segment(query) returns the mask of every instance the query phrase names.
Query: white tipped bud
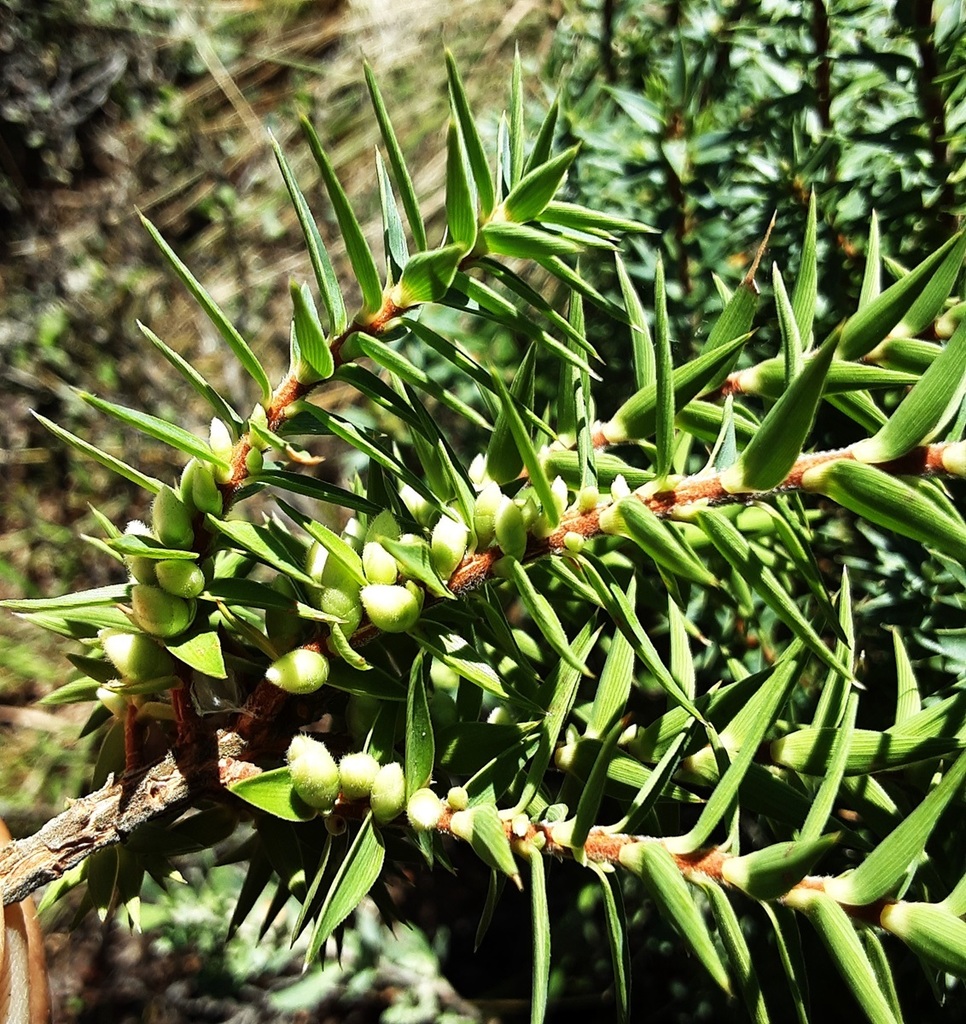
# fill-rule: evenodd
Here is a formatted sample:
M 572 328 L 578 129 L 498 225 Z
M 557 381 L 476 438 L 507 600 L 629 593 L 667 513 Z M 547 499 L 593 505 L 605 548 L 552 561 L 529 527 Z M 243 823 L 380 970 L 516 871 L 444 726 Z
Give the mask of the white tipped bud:
M 328 552 L 326 548 L 317 541 L 313 541 L 307 551 L 305 561 L 305 570 L 306 574 L 320 581 L 328 556 Z
M 422 590 L 414 585 L 400 586 L 373 584 L 361 589 L 360 598 L 370 620 L 376 627 L 385 632 L 404 632 L 412 628 L 418 622 L 422 606 Z
M 473 816 L 471 810 L 461 810 L 452 814 L 450 821 L 450 830 L 453 835 L 465 841 L 471 841 L 473 834 Z
M 370 807 L 377 822 L 384 823 L 391 821 L 401 813 L 405 805 L 406 784 L 402 766 L 397 761 L 380 767 L 373 781 L 370 796 Z
M 362 556 L 363 570 L 369 583 L 393 585 L 396 581 L 398 576 L 398 566 L 394 557 L 377 541 L 370 541 L 365 544 Z
M 966 442 L 961 441 L 947 445 L 942 451 L 941 458 L 944 469 L 951 474 L 960 477 L 966 476 Z
M 134 519 L 129 521 L 125 527 L 124 534 L 131 536 L 151 536 L 152 532 L 148 526 L 141 520 Z
M 216 417 L 211 420 L 209 432 L 209 445 L 215 458 L 230 465 L 234 443 L 229 427 L 220 419 Z M 224 483 L 230 478 L 231 469 L 219 469 L 214 471 L 218 481 Z
M 469 538 L 469 529 L 463 522 L 443 514 L 432 531 L 431 546 L 433 565 L 443 580 L 448 580 L 465 555 Z
M 289 693 L 296 694 L 307 694 L 318 690 L 327 680 L 330 666 L 327 658 L 319 652 L 305 648 L 297 648 L 281 656 L 266 670 L 265 677 L 272 684 Z
M 100 630 L 99 638 L 105 654 L 124 679 L 140 682 L 170 674 L 173 669 L 173 661 L 169 654 L 154 640 L 142 633 L 129 633 L 111 629 Z
M 355 800 L 366 799 L 370 796 L 375 778 L 380 769 L 378 761 L 370 754 L 362 752 L 346 754 L 339 763 L 340 781 L 343 798 L 347 800 Z
M 97 687 L 96 694 L 98 699 L 116 718 L 124 718 L 126 714 L 128 705 L 128 698 L 121 694 L 107 687 Z
M 481 486 L 486 478 L 486 459 L 484 453 L 478 453 L 473 459 L 470 464 L 467 471 L 470 481 L 477 487 Z
M 342 537 L 351 548 L 359 554 L 363 549 L 366 535 L 366 531 L 357 517 L 351 517 L 347 522 L 342 533 Z
M 408 819 L 412 827 L 417 831 L 427 831 L 436 828 L 442 816 L 443 810 L 443 804 L 439 797 L 430 789 L 422 788 L 413 793 L 409 799 L 406 809 Z
M 616 502 L 623 498 L 630 496 L 631 490 L 623 474 L 618 474 L 612 482 L 610 490 L 612 500 Z
M 338 766 L 325 744 L 306 735 L 296 735 L 288 748 L 287 759 L 295 792 L 308 805 L 320 810 L 332 810 L 340 793 L 340 774 Z
M 410 485 L 404 484 L 400 490 L 400 497 L 416 521 L 422 526 L 429 526 L 435 514 L 435 510 L 431 504 Z

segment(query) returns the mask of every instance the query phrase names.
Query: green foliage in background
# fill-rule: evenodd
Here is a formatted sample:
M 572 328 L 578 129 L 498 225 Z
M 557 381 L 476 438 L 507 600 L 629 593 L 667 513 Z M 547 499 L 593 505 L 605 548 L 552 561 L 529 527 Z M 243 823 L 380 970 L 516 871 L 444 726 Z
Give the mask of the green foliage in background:
M 817 315 L 827 328 L 858 295 L 862 277 L 862 245 L 873 210 L 877 210 L 885 253 L 903 265 L 948 236 L 963 206 L 962 163 L 966 148 L 966 87 L 961 71 L 966 55 L 966 34 L 960 0 L 919 3 L 750 3 L 732 2 L 645 4 L 570 4 L 557 31 L 549 68 L 560 83 L 560 116 L 568 139 L 583 144 L 569 186 L 576 198 L 628 216 L 643 209 L 662 236 L 670 292 L 682 330 L 700 325 L 715 294 L 713 274 L 728 280 L 748 258 L 774 211 L 779 213 L 770 254 L 785 271 L 799 248 L 810 192 L 820 195 L 819 262 L 826 270 Z M 654 281 L 653 253 L 632 244 L 627 258 L 638 281 Z
M 936 238 L 885 279 L 876 222 L 870 222 L 860 292 L 848 306 L 828 278 L 817 235 L 826 200 L 811 198 L 796 254 L 768 272 L 757 254 L 735 286 L 718 285 L 719 314 L 704 292 L 700 334 L 684 345 L 674 273 L 657 258 L 652 285 L 637 289 L 618 249 L 651 233 L 649 203 L 614 204 L 603 188 L 574 203 L 560 190 L 587 150 L 555 149 L 556 106 L 528 139 L 521 66 L 514 64 L 506 113 L 489 148 L 450 58 L 444 237 L 430 234 L 375 77 L 366 76 L 382 141 L 374 172 L 382 209 L 382 246 L 372 247 L 310 121 L 302 123 L 351 265 L 352 281 L 339 280 L 283 147 L 273 148 L 311 259 L 312 279 L 293 281 L 289 372 L 276 385 L 253 348 L 149 221 L 145 228 L 225 343 L 248 387 L 227 393 L 144 326 L 145 346 L 167 360 L 213 414 L 205 440 L 171 420 L 80 392 L 87 404 L 173 452 L 179 471 L 155 475 L 46 419 L 58 439 L 152 495 L 151 521 L 120 524 L 101 514 L 95 545 L 127 581 L 57 598 L 6 603 L 30 621 L 78 642 L 74 675 L 47 703 L 94 702 L 86 732 L 101 736 L 94 787 L 147 772 L 163 799 L 135 828 L 99 837 L 47 892 L 46 905 L 80 886 L 83 909 L 139 920 L 142 880 L 170 877 L 172 856 L 237 837 L 228 858 L 248 865 L 230 928 L 259 906 L 267 929 L 292 897 L 310 960 L 331 952 L 367 893 L 388 920 L 400 915 L 393 890 L 420 863 L 444 872 L 460 846 L 476 856 L 491 884 L 479 897 L 484 935 L 508 880 L 527 891 L 533 952 L 531 1020 L 543 1020 L 553 976 L 554 853 L 587 873 L 612 967 L 613 1014 L 628 1020 L 637 917 L 646 906 L 673 949 L 754 1020 L 810 1019 L 807 977 L 832 963 L 869 1021 L 896 1022 L 911 1007 L 907 966 L 918 960 L 938 1001 L 954 1013 L 966 972 L 963 782 L 966 709 L 958 669 L 919 673 L 900 631 L 876 631 L 897 683 L 887 697 L 856 637 L 851 580 L 815 556 L 816 533 L 846 514 L 899 541 L 951 607 L 962 609 L 966 528 L 956 490 L 966 472 L 966 331 L 960 301 L 966 234 Z M 587 326 L 591 320 L 622 340 L 632 394 L 615 399 Z M 476 324 L 493 325 L 520 345 L 513 362 L 477 358 L 457 340 Z M 336 483 L 312 470 L 317 438 L 338 438 L 349 469 Z M 825 451 L 830 416 L 860 439 L 845 450 Z M 589 267 L 614 266 L 615 297 L 598 292 Z M 334 412 L 329 381 L 354 390 L 359 404 Z M 164 805 L 164 787 L 184 776 L 190 793 Z M 235 510 L 256 499 L 264 514 L 242 519 Z M 772 279 L 774 292 L 763 302 L 755 276 Z M 773 345 L 748 344 L 760 324 Z

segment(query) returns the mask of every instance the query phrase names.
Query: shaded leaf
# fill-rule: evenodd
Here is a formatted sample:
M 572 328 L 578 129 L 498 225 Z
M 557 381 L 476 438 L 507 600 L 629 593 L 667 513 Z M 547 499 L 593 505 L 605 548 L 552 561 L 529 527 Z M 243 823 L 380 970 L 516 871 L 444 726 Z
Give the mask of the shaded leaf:
M 218 331 L 242 366 L 260 388 L 262 401 L 266 402 L 270 400 L 272 392 L 271 384 L 265 370 L 255 356 L 248 344 L 209 294 L 178 257 L 149 220 L 139 213 L 141 222 L 172 268 Z

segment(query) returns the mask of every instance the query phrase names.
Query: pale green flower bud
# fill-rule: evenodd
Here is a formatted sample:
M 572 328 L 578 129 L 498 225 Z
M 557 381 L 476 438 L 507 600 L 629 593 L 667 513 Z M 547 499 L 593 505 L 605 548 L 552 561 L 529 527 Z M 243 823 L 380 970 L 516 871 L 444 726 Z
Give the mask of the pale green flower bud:
M 623 498 L 630 496 L 631 490 L 623 474 L 618 474 L 611 483 L 610 492 L 612 499 L 615 503 Z
M 133 579 L 138 583 L 149 585 L 157 585 L 157 578 L 155 570 L 156 560 L 146 557 L 132 556 L 125 559 L 127 567 Z
M 460 676 L 455 670 L 438 658 L 434 658 L 430 664 L 430 678 L 435 690 L 455 691 L 460 683 Z
M 321 580 L 322 573 L 327 561 L 328 553 L 327 549 L 317 541 L 313 541 L 310 545 L 307 551 L 305 561 L 305 570 L 306 574 L 318 580 Z
M 343 798 L 347 800 L 357 800 L 366 799 L 370 796 L 375 778 L 380 769 L 378 761 L 370 754 L 362 752 L 346 754 L 339 763 L 340 779 Z
M 406 785 L 402 766 L 397 761 L 380 767 L 373 781 L 370 796 L 370 807 L 377 822 L 386 823 L 396 818 L 402 811 L 405 805 L 405 795 Z
M 366 533 L 359 519 L 355 517 L 351 517 L 347 522 L 345 527 L 342 533 L 342 537 L 350 547 L 359 554 L 363 549 Z
M 468 468 L 468 475 L 471 482 L 478 487 L 482 485 L 486 478 L 486 459 L 484 453 L 478 453 L 471 462 Z
M 327 658 L 319 652 L 305 648 L 297 648 L 281 656 L 266 671 L 265 678 L 270 682 L 286 692 L 294 694 L 307 694 L 318 690 L 327 680 L 330 666 Z
M 369 583 L 394 585 L 398 576 L 398 568 L 395 558 L 377 541 L 369 541 L 364 545 L 362 557 L 363 570 Z
M 418 790 L 411 795 L 406 808 L 407 816 L 411 826 L 417 831 L 425 832 L 436 828 L 442 816 L 443 810 L 443 804 L 439 797 L 430 789 L 424 788 Z
M 191 519 L 191 513 L 171 488 L 166 485 L 156 495 L 152 509 L 152 523 L 155 534 L 160 542 L 166 547 L 187 550 L 191 548 L 194 542 L 194 532 Z
M 166 560 L 155 563 L 155 571 L 158 583 L 167 592 L 183 598 L 195 598 L 205 589 L 205 579 L 202 571 L 195 563 L 184 560 Z
M 951 474 L 960 477 L 966 477 L 966 442 L 959 441 L 946 446 L 942 451 L 941 458 L 944 469 Z
M 319 600 L 320 608 L 327 613 L 337 616 L 344 621 L 342 627 L 346 635 L 351 635 L 361 621 L 362 613 L 362 606 L 360 602 L 360 584 L 335 558 L 327 559 L 320 575 L 321 590 Z
M 324 743 L 306 735 L 296 735 L 288 748 L 287 759 L 295 792 L 307 805 L 326 812 L 334 807 L 340 792 L 340 774 L 339 767 Z
M 450 830 L 456 837 L 467 841 L 471 840 L 473 833 L 473 817 L 471 811 L 464 809 L 453 814 L 450 819 Z
M 262 471 L 264 464 L 264 458 L 262 453 L 257 447 L 252 447 L 247 454 L 245 460 L 246 472 L 251 475 L 256 475 Z
M 322 611 L 335 616 L 342 620 L 341 627 L 346 636 L 350 636 L 356 629 L 361 621 L 363 609 L 359 597 L 359 588 L 357 584 L 354 588 L 326 587 L 322 588 L 319 602 L 319 606 Z
M 462 811 L 466 810 L 469 804 L 469 796 L 467 790 L 461 786 L 450 787 L 450 789 L 447 794 L 447 803 L 453 811 Z
M 496 543 L 505 554 L 517 559 L 523 558 L 527 544 L 527 533 L 522 514 L 519 508 L 510 498 L 503 496 L 494 517 L 494 527 Z
M 126 716 L 129 701 L 125 696 L 107 687 L 98 687 L 96 691 L 96 695 L 99 701 L 116 717 L 122 719 Z
M 611 535 L 620 535 L 624 527 L 623 518 L 619 507 L 619 503 L 616 502 L 602 511 L 599 517 L 599 528 L 603 533 Z
M 156 641 L 143 633 L 129 633 L 113 629 L 102 629 L 98 635 L 105 654 L 117 670 L 122 678 L 138 682 L 154 679 L 172 673 L 174 665 L 172 658 Z
M 218 516 L 223 512 L 223 499 L 214 478 L 211 467 L 197 459 L 191 459 L 181 475 L 180 489 L 182 500 L 190 507 L 202 512 Z
M 268 442 L 259 436 L 259 428 L 266 431 L 268 427 L 267 413 L 265 408 L 259 401 L 253 408 L 249 420 L 249 424 L 253 446 L 260 450 L 264 450 L 269 446 Z
M 229 461 L 234 443 L 231 431 L 227 424 L 215 416 L 211 421 L 209 429 L 209 446 L 216 457 Z
M 496 514 L 504 498 L 502 492 L 496 483 L 488 483 L 477 497 L 474 512 L 474 529 L 477 539 L 477 546 L 480 551 L 484 550 L 490 546 L 495 536 Z
M 599 489 L 595 486 L 587 486 L 580 489 L 577 495 L 577 508 L 582 513 L 590 511 L 596 507 L 600 498 L 600 494 Z
M 443 514 L 432 531 L 431 546 L 433 566 L 443 580 L 448 580 L 465 555 L 469 537 L 468 527 L 462 522 Z
M 146 701 L 138 707 L 137 716 L 137 721 L 175 721 L 176 718 L 174 709 L 171 704 L 160 701 Z
M 132 589 L 131 598 L 135 619 L 144 631 L 158 637 L 171 638 L 183 632 L 190 624 L 193 618 L 193 608 L 187 601 L 170 594 L 156 587 L 137 583 Z
M 583 549 L 587 539 L 582 535 L 574 531 L 568 531 L 564 536 L 564 546 L 567 551 L 573 554 L 579 554 Z
M 424 497 L 408 484 L 404 484 L 400 490 L 400 497 L 416 521 L 422 526 L 429 526 L 435 514 L 435 509 Z
M 518 495 L 516 499 L 522 515 L 525 527 L 529 533 L 532 526 L 536 523 L 540 516 L 540 510 L 535 498 L 532 490 L 528 488 L 525 493 L 525 497 Z
M 382 631 L 391 633 L 404 632 L 412 628 L 418 622 L 422 607 L 422 590 L 413 584 L 405 586 L 396 586 L 380 584 L 374 584 L 363 588 L 360 593 L 362 604 L 371 622 Z

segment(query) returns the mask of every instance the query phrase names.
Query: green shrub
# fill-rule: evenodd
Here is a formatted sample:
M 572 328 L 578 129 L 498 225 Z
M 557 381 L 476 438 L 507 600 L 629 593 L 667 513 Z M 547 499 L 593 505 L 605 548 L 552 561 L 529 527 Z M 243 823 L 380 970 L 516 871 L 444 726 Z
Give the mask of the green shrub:
M 963 785 L 966 706 L 954 672 L 923 690 L 900 633 L 881 630 L 856 646 L 850 580 L 814 558 L 814 531 L 847 512 L 902 540 L 961 608 L 966 539 L 954 484 L 965 475 L 966 328 L 954 296 L 966 249 L 966 234 L 955 234 L 884 289 L 873 235 L 860 299 L 826 338 L 813 329 L 821 287 L 813 200 L 798 261 L 775 275 L 775 300 L 761 308 L 756 259 L 693 349 L 673 358 L 667 281 L 658 261 L 649 318 L 620 263 L 623 303 L 602 296 L 576 266 L 615 261 L 621 237 L 647 231 L 639 222 L 557 199 L 576 150 L 553 155 L 554 111 L 532 143 L 525 141 L 521 70 L 516 63 L 495 162 L 485 149 L 452 60 L 447 63 L 452 115 L 446 143 L 446 236 L 433 248 L 375 79 L 368 80 L 386 154 L 376 158 L 384 228 L 382 256 L 373 253 L 311 124 L 304 124 L 355 279 L 342 288 L 281 148 L 275 153 L 305 235 L 315 281 L 293 284 L 290 371 L 274 385 L 250 346 L 149 222 L 145 226 L 251 381 L 252 395 L 222 394 L 145 327 L 147 338 L 209 406 L 213 417 L 207 441 L 174 423 L 81 393 L 91 407 L 170 448 L 185 468 L 162 481 L 48 421 L 56 437 L 155 495 L 150 523 L 115 524 L 102 515 L 96 544 L 131 580 L 53 599 L 5 602 L 32 622 L 78 641 L 74 675 L 48 702 L 94 701 L 87 729 L 103 735 L 92 791 L 35 835 L 0 851 L 5 902 L 50 882 L 45 906 L 84 885 L 83 908 L 137 917 L 141 882 L 188 848 L 237 841 L 230 858 L 251 864 L 231 924 L 243 921 L 267 886 L 276 887 L 269 917 L 294 896 L 310 959 L 322 956 L 367 893 L 388 917 L 396 913 L 390 886 L 419 856 L 438 871 L 462 843 L 491 875 L 481 934 L 508 879 L 529 893 L 533 942 L 532 1020 L 544 1019 L 551 971 L 549 855 L 575 862 L 597 888 L 612 956 L 616 1015 L 628 1019 L 631 920 L 644 900 L 718 987 L 765 1021 L 764 974 L 783 970 L 798 1019 L 807 1019 L 799 922 L 816 931 L 868 1019 L 880 1023 L 901 1019 L 891 965 L 919 957 L 938 996 L 953 1001 L 966 970 Z M 585 331 L 585 303 L 629 344 L 633 394 L 617 403 L 597 384 L 601 362 Z M 478 363 L 446 330 L 454 322 L 494 324 L 527 347 L 515 366 Z M 341 440 L 347 469 L 337 483 L 310 471 L 317 437 Z M 898 689 L 884 702 L 867 653 L 872 642 L 892 652 Z M 843 449 L 814 448 L 831 408 L 861 439 Z M 325 407 L 328 381 L 357 391 L 360 404 L 337 415 Z M 762 360 L 745 344 L 760 321 L 775 324 L 776 348 Z M 745 935 L 766 927 L 775 937 L 767 970 Z M 539 291 L 549 275 L 567 292 L 563 311 Z M 293 736 L 324 730 L 325 754 Z M 433 368 L 445 363 L 460 385 L 443 389 Z M 255 499 L 262 516 L 242 520 L 235 511 Z

